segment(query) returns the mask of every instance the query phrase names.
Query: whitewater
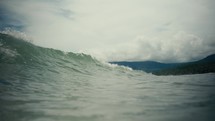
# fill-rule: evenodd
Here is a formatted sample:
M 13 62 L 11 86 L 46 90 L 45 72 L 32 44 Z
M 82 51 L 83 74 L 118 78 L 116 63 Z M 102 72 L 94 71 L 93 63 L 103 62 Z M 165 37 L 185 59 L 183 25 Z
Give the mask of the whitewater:
M 192 121 L 215 121 L 215 73 L 174 76 L 157 76 L 141 71 L 137 71 L 124 67 L 109 64 L 101 62 L 89 55 L 62 51 L 49 48 L 40 47 L 26 41 L 7 34 L 0 33 L 0 121 Z

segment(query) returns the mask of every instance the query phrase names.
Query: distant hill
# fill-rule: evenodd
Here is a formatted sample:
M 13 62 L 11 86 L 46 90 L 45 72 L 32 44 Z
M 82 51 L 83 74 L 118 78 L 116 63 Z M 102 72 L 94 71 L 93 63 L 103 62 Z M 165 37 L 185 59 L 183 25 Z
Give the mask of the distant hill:
M 214 62 L 215 60 L 215 54 L 214 54 L 207 56 L 207 57 L 201 60 L 198 61 L 200 62 Z
M 135 70 L 142 70 L 146 72 L 152 72 L 161 70 L 170 68 L 175 67 L 181 64 L 177 63 L 171 63 L 169 64 L 163 63 L 152 61 L 140 61 L 136 62 L 138 61 L 133 62 L 121 61 L 119 62 L 111 62 L 109 63 L 120 65 L 126 66 L 131 68 Z
M 131 68 L 135 70 L 142 70 L 146 72 L 155 74 L 156 75 L 176 75 L 189 74 L 193 74 L 206 73 L 215 72 L 215 54 L 211 55 L 210 55 L 205 58 L 198 61 L 193 62 L 181 63 L 163 63 L 152 61 L 143 61 L 129 62 L 125 61 L 115 62 L 111 62 L 109 63 L 116 64 L 126 66 Z

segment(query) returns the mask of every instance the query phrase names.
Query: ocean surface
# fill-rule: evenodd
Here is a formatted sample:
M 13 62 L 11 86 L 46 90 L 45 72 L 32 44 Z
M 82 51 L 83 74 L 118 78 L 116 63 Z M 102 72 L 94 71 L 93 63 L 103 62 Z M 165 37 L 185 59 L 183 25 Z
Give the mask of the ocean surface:
M 18 39 L 12 36 L 4 34 L 0 34 L 0 121 L 215 121 L 215 73 L 175 76 L 157 76 L 140 71 L 135 71 L 125 67 L 113 65 L 99 61 L 88 55 L 84 54 L 78 54 L 70 52 L 63 52 L 59 50 L 44 48 L 35 45 L 21 39 Z

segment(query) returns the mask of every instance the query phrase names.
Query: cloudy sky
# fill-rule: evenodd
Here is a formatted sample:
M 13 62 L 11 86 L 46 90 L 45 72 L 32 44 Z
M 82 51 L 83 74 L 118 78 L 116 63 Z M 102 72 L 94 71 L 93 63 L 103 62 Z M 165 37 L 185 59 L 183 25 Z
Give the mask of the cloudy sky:
M 0 0 L 0 30 L 3 31 L 4 29 L 9 27 L 22 32 L 29 36 L 33 39 L 33 43 L 40 46 L 58 49 L 65 51 L 86 53 L 107 61 L 130 60 L 153 60 L 163 62 L 178 62 L 191 61 L 202 58 L 210 54 L 215 53 L 215 6 L 215 0 Z

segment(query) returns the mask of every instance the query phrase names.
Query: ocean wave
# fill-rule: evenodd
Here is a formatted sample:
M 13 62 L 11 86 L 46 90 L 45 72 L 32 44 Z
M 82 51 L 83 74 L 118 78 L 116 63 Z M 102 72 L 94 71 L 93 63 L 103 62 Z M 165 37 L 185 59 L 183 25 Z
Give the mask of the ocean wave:
M 115 65 L 116 64 L 111 64 L 106 62 L 100 61 L 94 57 L 93 56 L 82 53 L 80 53 L 66 52 L 50 48 L 46 48 L 37 46 L 32 43 L 24 36 L 24 39 L 21 37 L 14 36 L 13 34 L 5 32 L 1 32 L 3 33 L 0 33 L 0 42 L 1 44 L 0 49 L 0 53 L 1 63 L 6 63 L 21 64 L 31 66 L 39 66 L 37 67 L 44 66 L 53 66 L 59 68 L 68 69 L 71 71 L 79 72 L 82 73 L 91 72 L 94 70 L 101 70 L 105 71 L 112 70 L 120 70 L 121 72 L 126 71 L 132 71 L 132 69 L 128 67 Z

